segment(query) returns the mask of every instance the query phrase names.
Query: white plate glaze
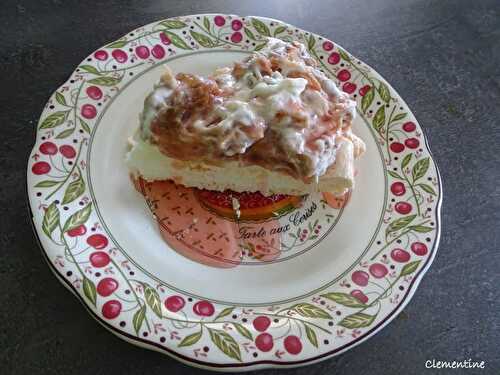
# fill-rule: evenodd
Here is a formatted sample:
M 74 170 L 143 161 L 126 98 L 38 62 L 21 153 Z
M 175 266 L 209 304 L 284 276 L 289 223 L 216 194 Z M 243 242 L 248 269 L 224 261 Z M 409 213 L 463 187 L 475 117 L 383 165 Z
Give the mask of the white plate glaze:
M 49 100 L 39 121 L 36 142 L 28 164 L 28 190 L 34 225 L 47 260 L 59 279 L 79 297 L 95 318 L 114 333 L 135 344 L 167 353 L 191 365 L 218 370 L 245 370 L 267 367 L 287 367 L 315 362 L 345 351 L 378 331 L 396 315 L 410 299 L 435 254 L 438 245 L 441 190 L 439 174 L 417 121 L 398 94 L 376 72 L 331 41 L 281 22 L 265 18 L 228 15 L 194 15 L 156 22 L 135 30 L 88 56 Z M 367 142 L 367 153 L 357 164 L 356 188 L 344 209 L 333 209 L 323 203 L 321 195 L 310 195 L 301 207 L 272 222 L 290 228 L 280 236 L 287 250 L 268 260 L 246 254 L 240 263 L 226 269 L 209 267 L 189 260 L 166 246 L 144 199 L 131 185 L 124 162 L 126 139 L 136 130 L 143 100 L 159 77 L 163 63 L 177 71 L 207 74 L 218 66 L 228 65 L 262 46 L 267 35 L 304 42 L 317 62 L 359 105 L 353 130 Z M 314 205 L 315 211 L 304 223 L 293 223 L 293 215 Z M 213 217 L 220 224 L 225 220 L 203 209 L 203 218 Z

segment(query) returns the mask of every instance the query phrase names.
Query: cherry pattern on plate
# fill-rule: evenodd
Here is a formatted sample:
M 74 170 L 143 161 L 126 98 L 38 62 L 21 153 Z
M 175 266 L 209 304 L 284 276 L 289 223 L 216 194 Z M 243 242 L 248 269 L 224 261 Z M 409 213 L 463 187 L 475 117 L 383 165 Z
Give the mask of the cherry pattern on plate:
M 138 29 L 96 51 L 81 63 L 71 77 L 49 100 L 38 125 L 37 140 L 28 165 L 30 187 L 37 205 L 32 207 L 40 235 L 51 244 L 51 260 L 58 271 L 96 314 L 114 327 L 190 357 L 209 362 L 226 363 L 250 362 L 261 359 L 285 362 L 330 351 L 362 336 L 406 299 L 416 277 L 433 254 L 437 235 L 437 214 L 440 191 L 438 175 L 417 122 L 395 92 L 382 78 L 335 43 L 277 21 L 222 15 L 202 15 L 163 20 Z M 109 100 L 119 93 L 124 85 L 150 67 L 165 62 L 172 56 L 213 48 L 243 51 L 258 51 L 265 47 L 269 36 L 289 41 L 300 40 L 324 72 L 335 80 L 339 87 L 356 101 L 359 114 L 371 127 L 383 151 L 387 176 L 388 196 L 383 222 L 374 244 L 346 277 L 319 294 L 286 305 L 252 308 L 224 305 L 208 300 L 200 300 L 152 280 L 131 264 L 100 223 L 88 190 L 86 157 L 90 136 Z M 297 243 L 307 242 L 327 227 L 329 218 L 293 232 Z

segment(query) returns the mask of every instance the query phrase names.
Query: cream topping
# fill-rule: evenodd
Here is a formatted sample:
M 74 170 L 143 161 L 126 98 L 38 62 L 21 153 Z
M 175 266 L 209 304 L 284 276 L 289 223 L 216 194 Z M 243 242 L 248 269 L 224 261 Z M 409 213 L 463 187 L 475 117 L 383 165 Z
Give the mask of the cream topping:
M 350 126 L 350 122 L 355 114 L 355 102 L 351 101 L 346 94 L 338 89 L 335 83 L 313 65 L 304 45 L 298 43 L 292 44 L 270 37 L 266 48 L 253 54 L 238 66 L 244 74 L 235 74 L 236 69 L 226 68 L 217 69 L 211 77 L 223 91 L 230 94 L 215 98 L 213 117 L 196 119 L 190 127 L 181 128 L 179 138 L 188 140 L 194 137 L 205 138 L 217 148 L 219 152 L 228 157 L 242 155 L 257 142 L 264 137 L 268 131 L 272 131 L 286 157 L 292 159 L 292 163 L 305 162 L 308 172 L 306 177 L 322 176 L 335 160 L 337 139 L 345 125 Z M 151 138 L 151 124 L 159 112 L 173 105 L 170 99 L 176 87 L 176 82 L 171 73 L 159 83 L 145 101 L 144 111 L 141 115 L 141 137 L 146 140 Z M 268 74 L 262 74 L 262 60 L 273 61 L 279 67 Z M 314 87 L 314 82 L 304 76 L 312 78 L 319 87 Z

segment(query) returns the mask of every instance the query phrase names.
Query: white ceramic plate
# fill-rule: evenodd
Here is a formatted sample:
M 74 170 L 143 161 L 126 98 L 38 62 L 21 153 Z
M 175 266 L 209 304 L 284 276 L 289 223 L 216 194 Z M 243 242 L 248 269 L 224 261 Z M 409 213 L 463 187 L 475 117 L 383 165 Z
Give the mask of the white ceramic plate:
M 439 239 L 439 212 L 442 191 L 438 172 L 418 123 L 402 99 L 380 75 L 332 41 L 273 19 L 227 15 L 194 15 L 156 22 L 135 30 L 89 55 L 50 99 L 41 115 L 35 144 L 28 164 L 28 190 L 34 225 L 47 260 L 59 279 L 78 296 L 95 318 L 114 333 L 135 344 L 160 351 L 193 365 L 218 370 L 246 370 L 267 367 L 289 367 L 323 360 L 357 345 L 389 323 L 410 299 L 435 254 Z M 240 239 L 242 260 L 227 263 L 227 268 L 214 268 L 192 261 L 169 248 L 161 234 L 145 200 L 132 186 L 124 162 L 126 140 L 136 129 L 143 100 L 158 79 L 164 63 L 176 71 L 207 74 L 215 68 L 228 64 L 265 45 L 265 36 L 302 41 L 320 65 L 358 104 L 354 130 L 367 144 L 367 153 L 357 164 L 356 188 L 345 208 L 330 208 L 322 195 L 312 195 L 274 220 L 266 216 L 266 202 L 251 203 L 261 220 L 234 224 L 193 193 L 175 208 L 171 207 L 172 220 L 161 229 L 165 236 L 182 229 L 186 217 L 194 211 L 201 221 L 214 222 L 213 238 L 202 238 L 211 231 L 203 224 L 198 235 L 178 244 L 178 251 L 204 252 L 201 245 L 221 244 L 226 236 L 244 232 L 255 235 Z

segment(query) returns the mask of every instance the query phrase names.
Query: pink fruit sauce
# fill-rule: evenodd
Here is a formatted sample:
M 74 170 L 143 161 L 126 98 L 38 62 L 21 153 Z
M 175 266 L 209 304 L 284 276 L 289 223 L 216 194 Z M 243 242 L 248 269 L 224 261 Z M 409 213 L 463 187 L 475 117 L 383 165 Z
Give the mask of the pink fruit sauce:
M 148 182 L 140 178 L 134 180 L 135 187 L 145 198 L 159 226 L 161 235 L 168 245 L 180 254 L 194 261 L 210 266 L 222 268 L 230 268 L 239 265 L 244 257 L 264 262 L 272 261 L 281 255 L 281 235 L 278 231 L 280 223 L 273 209 L 280 203 L 280 210 L 293 209 L 302 202 L 302 198 L 279 195 L 265 197 L 257 193 L 233 194 L 239 198 L 248 199 L 249 206 L 242 201 L 240 218 L 227 216 L 227 207 L 233 196 L 231 193 L 210 192 L 182 186 L 169 181 Z M 337 209 L 345 206 L 349 198 L 349 194 L 338 198 L 332 194 L 324 193 L 324 198 L 330 206 Z M 290 205 L 283 208 L 285 199 Z

